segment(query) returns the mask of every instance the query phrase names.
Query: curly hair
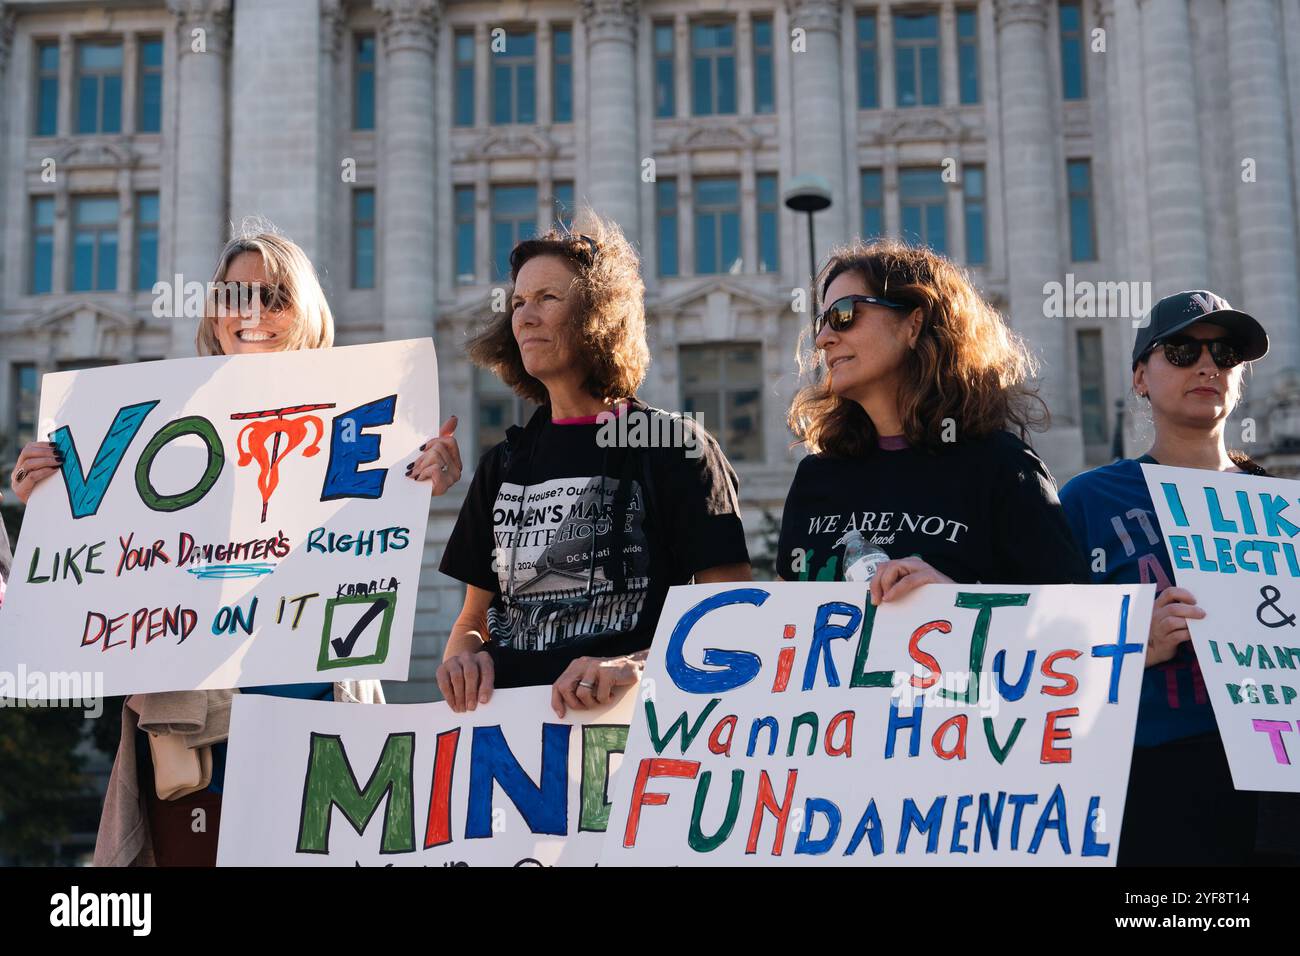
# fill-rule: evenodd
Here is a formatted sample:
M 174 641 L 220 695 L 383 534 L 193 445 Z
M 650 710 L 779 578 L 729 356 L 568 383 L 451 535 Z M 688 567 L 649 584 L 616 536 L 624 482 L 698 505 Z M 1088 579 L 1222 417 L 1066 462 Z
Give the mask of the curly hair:
M 911 446 L 934 451 L 944 447 L 945 421 L 951 419 L 962 438 L 980 438 L 1013 426 L 1024 440 L 1029 430 L 1047 427 L 1047 407 L 1028 383 L 1036 371 L 1035 361 L 1023 342 L 975 289 L 966 274 L 949 260 L 927 248 L 892 240 L 878 240 L 868 244 L 858 240 L 835 249 L 816 279 L 818 313 L 824 308 L 827 289 L 836 277 L 846 272 L 860 273 L 872 293 L 921 311 L 922 323 L 916 344 L 905 361 L 899 397 L 899 410 L 905 438 Z M 877 431 L 860 403 L 834 395 L 824 368 L 824 358 L 807 327 L 800 336 L 799 369 L 806 383 L 794 397 L 787 418 L 790 427 L 812 452 L 838 457 L 859 457 L 871 453 L 877 446 Z
M 643 382 L 650 359 L 646 336 L 643 283 L 637 254 L 616 224 L 584 208 L 575 219 L 574 229 L 552 229 L 543 235 L 520 242 L 510 254 L 510 301 L 520 271 L 527 261 L 541 255 L 559 256 L 577 272 L 572 292 L 576 293 L 569 341 L 588 369 L 583 388 L 597 399 L 631 398 Z M 518 395 L 540 405 L 550 401 L 545 385 L 527 372 L 513 330 L 510 310 L 493 318 L 467 345 L 467 355 L 477 365 L 493 372 Z

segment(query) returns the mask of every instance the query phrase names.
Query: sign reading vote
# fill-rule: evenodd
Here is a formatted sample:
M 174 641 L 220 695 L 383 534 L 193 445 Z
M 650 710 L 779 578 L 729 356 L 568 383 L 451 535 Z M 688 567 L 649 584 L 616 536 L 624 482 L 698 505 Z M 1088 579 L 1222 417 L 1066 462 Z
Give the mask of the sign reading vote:
M 1144 464 L 1143 468 L 1178 586 L 1190 591 L 1207 616 L 1187 623 L 1237 789 L 1300 792 L 1300 579 L 1300 481 Z
M 358 678 L 406 678 L 430 486 L 404 479 L 403 472 L 438 423 L 436 357 L 430 339 L 260 355 L 183 359 L 46 375 L 41 389 L 40 436 L 58 446 L 63 470 L 38 486 L 29 502 L 0 619 L 0 670 L 27 672 L 29 686 L 7 689 L 14 697 L 43 698 L 56 681 L 32 680 L 31 675 L 102 672 L 105 695 Z
M 217 863 L 224 865 L 590 866 L 596 864 L 610 811 L 609 793 L 619 765 L 636 696 L 634 687 L 603 708 L 553 716 L 550 686 L 497 691 L 490 702 L 473 712 L 455 714 L 445 703 L 369 706 L 237 694 L 233 704 Z
M 1153 594 L 1151 585 L 1026 587 L 930 584 L 899 601 L 872 608 L 864 586 L 853 582 L 678 586 L 670 591 L 648 661 L 645 687 L 632 723 L 602 858 L 602 865 L 855 864 L 936 865 L 1115 864 Z

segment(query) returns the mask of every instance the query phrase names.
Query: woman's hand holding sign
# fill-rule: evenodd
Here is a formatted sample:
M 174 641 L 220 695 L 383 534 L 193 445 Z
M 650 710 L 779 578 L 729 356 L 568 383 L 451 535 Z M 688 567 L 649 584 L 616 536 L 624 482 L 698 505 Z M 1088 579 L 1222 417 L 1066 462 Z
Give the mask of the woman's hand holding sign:
M 30 442 L 22 449 L 11 477 L 11 487 L 19 499 L 26 504 L 35 486 L 41 481 L 59 471 L 62 466 L 62 457 L 53 443 L 45 442 Z
M 438 436 L 430 440 L 420 447 L 422 454 L 407 469 L 406 476 L 416 481 L 431 480 L 431 496 L 442 495 L 460 479 L 462 471 L 461 457 L 454 434 L 459 419 L 453 414 L 443 425 Z
M 882 562 L 877 568 L 870 585 L 871 603 L 877 605 L 888 601 L 900 599 L 922 585 L 930 583 L 953 583 L 952 579 L 916 556 Z
M 1200 619 L 1206 617 L 1206 612 L 1196 605 L 1196 598 L 1187 590 L 1176 587 L 1167 587 L 1156 599 L 1153 610 L 1146 656 L 1146 666 L 1150 667 L 1171 660 L 1177 652 L 1179 645 L 1191 638 L 1187 623 L 1188 619 Z
M 616 688 L 639 684 L 648 652 L 642 651 L 628 656 L 604 658 L 580 657 L 571 662 L 552 687 L 552 706 L 558 717 L 564 718 L 567 709 L 580 710 L 602 706 L 610 702 Z

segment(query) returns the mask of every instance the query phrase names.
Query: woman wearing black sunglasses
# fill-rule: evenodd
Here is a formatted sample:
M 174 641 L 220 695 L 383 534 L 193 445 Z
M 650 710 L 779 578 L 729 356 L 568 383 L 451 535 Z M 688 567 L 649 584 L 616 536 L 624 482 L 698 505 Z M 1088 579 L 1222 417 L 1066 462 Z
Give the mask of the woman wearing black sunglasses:
M 751 572 L 737 497 L 738 479 L 714 439 L 691 423 L 691 442 L 680 447 L 619 447 L 608 440 L 607 416 L 636 416 L 644 427 L 663 414 L 636 399 L 649 359 L 644 316 L 644 289 L 635 252 L 616 226 L 587 213 L 583 234 L 555 231 L 520 243 L 511 253 L 510 311 L 497 317 L 468 345 L 471 361 L 494 372 L 520 396 L 541 406 L 525 427 L 509 428 L 506 439 L 482 456 L 442 559 L 441 570 L 466 584 L 464 606 L 451 632 L 436 678 L 453 711 L 475 710 L 499 688 L 552 684 L 552 706 L 557 714 L 607 703 L 620 686 L 636 684 L 670 585 L 751 579 Z
M 1132 358 L 1133 389 L 1138 399 L 1148 403 L 1155 436 L 1149 452 L 1134 460 L 1121 460 L 1074 477 L 1062 491 L 1061 500 L 1078 542 L 1091 557 L 1094 583 L 1155 583 L 1158 593 L 1152 619 L 1119 852 L 1120 865 L 1229 865 L 1249 863 L 1256 842 L 1257 794 L 1234 790 L 1217 725 L 1190 640 L 1187 621 L 1206 617 L 1191 593 L 1174 585 L 1174 572 L 1142 471 L 1141 462 L 1264 475 L 1264 470 L 1241 452 L 1228 450 L 1224 425 L 1241 395 L 1246 364 L 1267 354 L 1268 336 L 1256 320 L 1207 290 L 1169 295 L 1156 303 L 1137 337 Z
M 872 603 L 893 600 L 928 582 L 1049 583 L 1087 581 L 1087 571 L 1062 515 L 1051 474 L 1022 438 L 1028 429 L 1046 420 L 1046 408 L 1025 384 L 1033 368 L 1028 351 L 952 263 L 929 250 L 892 240 L 836 250 L 818 278 L 820 308 L 800 363 L 815 379 L 794 398 L 788 423 L 812 453 L 801 461 L 787 498 L 778 549 L 778 574 L 785 580 L 870 580 Z

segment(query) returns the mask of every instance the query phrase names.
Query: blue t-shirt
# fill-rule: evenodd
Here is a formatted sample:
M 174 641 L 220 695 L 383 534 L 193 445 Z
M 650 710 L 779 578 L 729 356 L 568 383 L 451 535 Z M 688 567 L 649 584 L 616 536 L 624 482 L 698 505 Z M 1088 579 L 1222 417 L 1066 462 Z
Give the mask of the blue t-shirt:
M 1140 463 L 1157 463 L 1150 456 L 1123 460 L 1077 475 L 1060 491 L 1060 500 L 1067 519 L 1092 572 L 1092 583 L 1154 583 L 1158 593 L 1175 583 L 1173 569 Z M 1199 664 L 1190 641 L 1181 644 L 1172 660 L 1145 669 L 1136 726 L 1135 746 L 1146 747 L 1218 731 Z

